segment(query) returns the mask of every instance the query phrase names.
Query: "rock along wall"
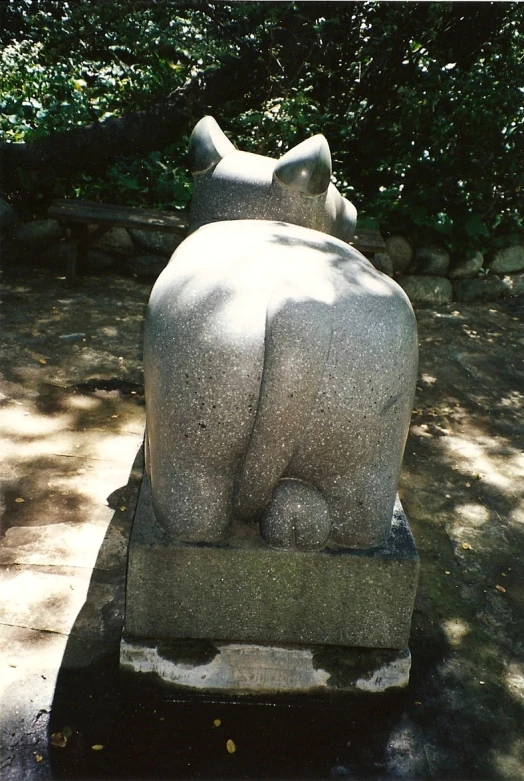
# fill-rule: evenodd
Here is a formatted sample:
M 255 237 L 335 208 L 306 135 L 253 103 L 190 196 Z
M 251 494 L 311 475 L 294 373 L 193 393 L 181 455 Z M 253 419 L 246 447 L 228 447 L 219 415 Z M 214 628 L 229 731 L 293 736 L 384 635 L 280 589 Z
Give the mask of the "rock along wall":
M 415 305 L 436 305 L 453 301 L 463 302 L 490 301 L 503 297 L 520 295 L 524 294 L 524 245 L 516 244 L 502 248 L 490 255 L 484 255 L 477 251 L 461 257 L 452 258 L 444 248 L 434 245 L 415 247 L 403 236 L 393 235 L 386 240 L 386 251 L 369 258 L 378 269 L 394 277 Z

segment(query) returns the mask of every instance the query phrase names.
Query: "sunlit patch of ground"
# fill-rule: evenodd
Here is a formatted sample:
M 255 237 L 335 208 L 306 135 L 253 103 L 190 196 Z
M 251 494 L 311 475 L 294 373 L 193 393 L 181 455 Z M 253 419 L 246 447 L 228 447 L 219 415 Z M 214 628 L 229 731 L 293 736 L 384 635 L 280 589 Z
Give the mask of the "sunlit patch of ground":
M 141 363 L 142 322 L 149 290 L 144 284 L 116 277 L 84 278 L 73 291 L 47 272 L 33 278 L 23 271 L 4 281 L 0 314 L 2 341 L 0 356 L 0 500 L 0 614 L 5 710 L 16 720 L 3 751 L 12 761 L 25 752 L 34 765 L 36 753 L 46 762 L 45 719 L 68 633 L 72 631 L 77 643 L 67 643 L 66 664 L 82 666 L 104 654 L 115 653 L 123 607 L 123 583 L 131 497 L 126 482 L 141 438 L 144 415 Z M 407 443 L 400 492 L 420 552 L 421 573 L 410 644 L 413 660 L 411 680 L 390 742 L 391 768 L 405 749 L 425 758 L 416 777 L 510 779 L 524 777 L 522 726 L 524 722 L 524 426 L 523 304 L 515 300 L 495 305 L 454 305 L 417 312 L 421 345 L 419 381 L 410 435 Z M 343 768 L 346 746 L 342 746 L 331 765 Z M 373 718 L 380 724 L 384 714 L 375 707 Z M 242 727 L 234 739 L 242 751 Z

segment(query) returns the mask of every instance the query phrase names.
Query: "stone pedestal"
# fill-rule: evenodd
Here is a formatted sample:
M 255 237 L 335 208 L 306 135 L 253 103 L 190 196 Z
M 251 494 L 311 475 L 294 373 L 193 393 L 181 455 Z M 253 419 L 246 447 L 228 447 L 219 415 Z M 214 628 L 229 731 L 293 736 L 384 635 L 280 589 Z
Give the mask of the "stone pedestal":
M 385 543 L 376 549 L 361 551 L 328 547 L 321 551 L 272 550 L 263 542 L 256 525 L 235 524 L 228 539 L 219 544 L 172 544 L 157 523 L 152 509 L 150 480 L 144 476 L 129 549 L 125 628 L 121 651 L 121 663 L 139 671 L 152 672 L 181 685 L 202 687 L 188 668 L 197 668 L 202 681 L 214 681 L 211 688 L 260 691 L 322 688 L 333 673 L 318 663 L 319 654 L 338 652 L 338 659 L 346 671 L 344 690 L 354 688 L 357 680 L 387 679 L 386 667 L 392 671 L 393 680 L 406 682 L 409 671 L 408 640 L 420 562 L 407 521 L 399 501 L 395 506 L 391 532 Z M 210 641 L 206 659 L 182 660 L 188 641 Z M 296 669 L 296 684 L 291 684 L 282 670 Z M 368 660 L 367 672 L 359 678 L 362 657 Z M 255 672 L 252 682 L 241 672 L 250 668 Z M 382 654 L 360 649 L 389 649 Z
M 216 642 L 200 640 L 151 640 L 124 636 L 121 641 L 120 663 L 123 670 L 143 674 L 152 674 L 178 696 L 185 693 L 247 695 L 369 693 L 382 693 L 407 686 L 412 659 L 409 650 L 358 649 L 327 646 L 279 646 Z

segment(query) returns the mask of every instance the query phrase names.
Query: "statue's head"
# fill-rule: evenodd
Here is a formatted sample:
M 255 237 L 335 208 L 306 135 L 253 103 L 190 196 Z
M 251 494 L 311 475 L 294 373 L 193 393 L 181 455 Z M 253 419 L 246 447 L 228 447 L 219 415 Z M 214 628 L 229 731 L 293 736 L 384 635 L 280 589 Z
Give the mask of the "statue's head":
M 243 219 L 273 220 L 290 223 L 318 230 L 346 241 L 351 240 L 355 229 L 356 211 L 353 205 L 339 193 L 331 182 L 331 156 L 328 144 L 323 135 L 315 135 L 293 148 L 277 160 L 237 150 L 212 117 L 206 116 L 196 125 L 190 138 L 189 149 L 190 168 L 194 179 L 194 189 L 191 207 L 190 231 L 207 223 Z

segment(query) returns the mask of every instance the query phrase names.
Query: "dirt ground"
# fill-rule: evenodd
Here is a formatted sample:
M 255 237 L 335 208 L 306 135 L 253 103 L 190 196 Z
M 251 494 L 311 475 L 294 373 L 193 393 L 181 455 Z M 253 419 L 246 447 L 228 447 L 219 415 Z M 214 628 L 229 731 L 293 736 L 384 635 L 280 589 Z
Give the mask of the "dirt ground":
M 4 697 L 11 707 L 15 691 L 24 692 L 28 712 L 2 727 L 2 764 L 5 779 L 36 778 L 349 778 L 520 779 L 524 777 L 524 329 L 524 297 L 490 304 L 453 304 L 419 311 L 420 368 L 416 400 L 399 491 L 421 555 L 421 575 L 410 644 L 414 664 L 408 689 L 397 695 L 340 706 L 313 702 L 296 707 L 164 702 L 152 708 L 139 692 L 132 704 L 118 683 L 118 641 L 122 621 L 126 547 L 139 478 L 139 449 L 144 415 L 141 358 L 142 323 L 150 286 L 139 280 L 112 275 L 84 276 L 72 291 L 55 271 L 4 267 L 1 291 L 0 426 L 2 449 L 0 536 L 0 622 L 4 630 Z M 43 676 L 38 665 L 46 643 L 56 643 L 56 671 Z M 53 595 L 34 604 L 34 589 L 53 581 Z M 47 688 L 38 701 L 34 680 L 45 677 Z M 48 733 L 64 735 L 65 745 L 48 745 Z M 235 753 L 225 751 L 227 738 L 235 741 Z M 20 587 L 25 583 L 32 596 L 25 599 Z M 213 726 L 218 713 L 223 732 Z

